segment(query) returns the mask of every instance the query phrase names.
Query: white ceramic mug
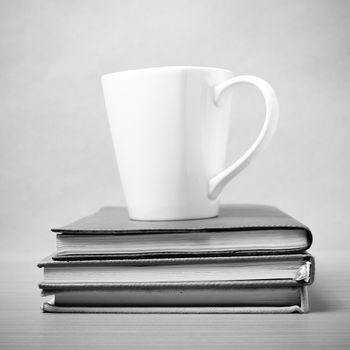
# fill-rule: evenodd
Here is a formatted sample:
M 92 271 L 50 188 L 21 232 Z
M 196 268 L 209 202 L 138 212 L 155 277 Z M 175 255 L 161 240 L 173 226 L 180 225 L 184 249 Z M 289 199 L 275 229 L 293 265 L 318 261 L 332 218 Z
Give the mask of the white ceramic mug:
M 102 82 L 106 106 L 119 169 L 130 218 L 136 220 L 173 220 L 207 218 L 218 215 L 218 196 L 227 183 L 246 166 L 263 148 L 269 141 L 275 130 L 278 119 L 278 104 L 276 96 L 270 85 L 262 79 L 252 76 L 236 76 L 229 70 L 215 68 L 178 66 L 141 69 L 107 74 L 102 77 Z M 229 93 L 232 87 L 239 83 L 250 83 L 257 87 L 263 95 L 266 105 L 266 115 L 264 125 L 256 140 L 246 153 L 233 164 L 225 169 L 225 159 L 230 121 L 231 97 Z

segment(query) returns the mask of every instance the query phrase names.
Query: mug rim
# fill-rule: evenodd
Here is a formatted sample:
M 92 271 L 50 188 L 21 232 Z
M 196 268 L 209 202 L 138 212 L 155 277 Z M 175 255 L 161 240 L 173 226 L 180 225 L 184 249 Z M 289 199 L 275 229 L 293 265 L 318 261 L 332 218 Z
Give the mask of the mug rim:
M 115 72 L 107 73 L 101 76 L 101 80 L 117 75 L 131 73 L 144 71 L 161 70 L 213 70 L 220 71 L 233 74 L 233 72 L 227 69 L 223 68 L 214 67 L 200 66 L 158 66 L 154 67 L 140 68 L 135 69 L 118 71 Z

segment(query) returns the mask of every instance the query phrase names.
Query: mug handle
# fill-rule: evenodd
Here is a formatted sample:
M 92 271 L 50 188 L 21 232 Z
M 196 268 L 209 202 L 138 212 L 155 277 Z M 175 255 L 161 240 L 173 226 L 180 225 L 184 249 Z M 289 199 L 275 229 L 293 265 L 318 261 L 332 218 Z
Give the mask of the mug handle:
M 209 180 L 209 199 L 216 199 L 223 189 L 231 179 L 244 169 L 264 148 L 270 140 L 276 130 L 279 112 L 277 97 L 273 89 L 267 82 L 260 78 L 254 76 L 242 75 L 227 80 L 214 86 L 214 104 L 219 108 L 222 97 L 226 95 L 233 86 L 240 83 L 248 83 L 257 87 L 263 95 L 265 101 L 266 111 L 265 120 L 262 128 L 256 140 L 255 141 L 243 156 L 242 156 L 235 162 L 224 170 Z

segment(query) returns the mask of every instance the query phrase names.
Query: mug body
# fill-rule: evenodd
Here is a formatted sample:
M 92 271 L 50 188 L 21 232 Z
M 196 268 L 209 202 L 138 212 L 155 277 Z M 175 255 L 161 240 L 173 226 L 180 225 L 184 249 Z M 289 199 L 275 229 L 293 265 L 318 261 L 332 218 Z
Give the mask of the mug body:
M 216 106 L 213 99 L 213 86 L 233 77 L 233 73 L 224 69 L 195 67 L 160 67 L 112 73 L 102 76 L 102 82 L 106 106 L 114 147 L 130 218 L 137 220 L 171 220 L 194 219 L 212 217 L 218 215 L 218 201 L 209 198 L 208 180 L 224 169 L 230 119 L 231 99 L 226 99 L 220 107 Z

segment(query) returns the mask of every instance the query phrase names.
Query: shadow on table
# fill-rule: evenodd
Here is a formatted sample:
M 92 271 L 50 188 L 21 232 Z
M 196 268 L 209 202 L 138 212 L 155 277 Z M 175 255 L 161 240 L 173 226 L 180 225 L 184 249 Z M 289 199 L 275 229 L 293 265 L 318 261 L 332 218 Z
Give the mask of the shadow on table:
M 338 304 L 331 300 L 331 296 L 327 293 L 327 294 L 321 291 L 323 290 L 318 289 L 317 286 L 312 286 L 314 287 L 309 288 L 308 295 L 309 293 L 310 308 L 310 312 L 322 312 L 333 311 L 338 310 L 342 308 L 342 305 Z

